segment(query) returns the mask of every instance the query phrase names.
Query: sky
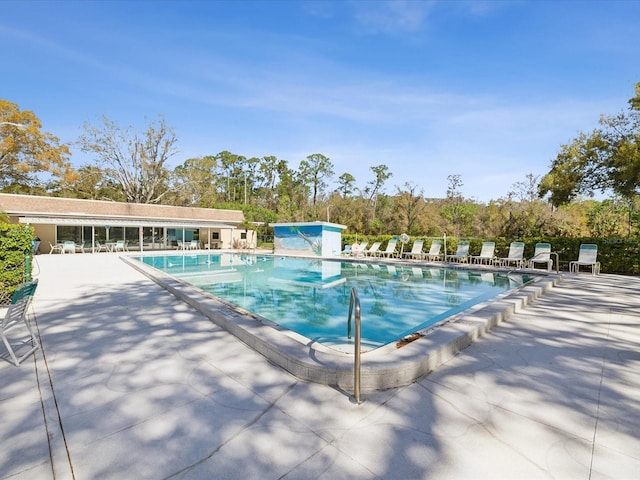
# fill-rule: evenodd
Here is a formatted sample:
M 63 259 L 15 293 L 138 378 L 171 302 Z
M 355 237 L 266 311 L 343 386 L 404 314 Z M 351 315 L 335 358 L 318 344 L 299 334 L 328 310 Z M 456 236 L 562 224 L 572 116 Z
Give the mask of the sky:
M 485 1 L 369 0 L 151 1 L 55 1 L 0 1 L 0 49 L 3 67 L 0 76 L 0 97 L 38 115 L 46 131 L 71 144 L 77 141 L 86 122 L 98 126 L 103 116 L 124 127 L 131 125 L 142 131 L 161 114 L 177 135 L 179 153 L 171 159 L 171 169 L 190 158 L 216 154 L 225 150 L 248 158 L 274 155 L 295 170 L 304 158 L 317 152 L 329 158 L 334 168 L 334 183 L 344 172 L 354 176 L 359 189 L 376 178 L 371 168 L 385 164 L 392 176 L 385 185 L 385 193 L 393 194 L 409 185 L 426 197 L 445 197 L 450 175 L 460 175 L 462 195 L 483 203 L 505 197 L 517 182 L 547 173 L 562 144 L 597 127 L 601 114 L 611 115 L 626 110 L 640 76 L 640 1 Z M 80 166 L 93 161 L 72 144 L 72 165 Z

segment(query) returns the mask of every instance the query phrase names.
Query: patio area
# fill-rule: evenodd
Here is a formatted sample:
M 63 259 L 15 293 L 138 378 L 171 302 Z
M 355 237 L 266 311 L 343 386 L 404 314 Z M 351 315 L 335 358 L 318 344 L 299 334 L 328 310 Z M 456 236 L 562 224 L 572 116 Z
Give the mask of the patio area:
M 6 352 L 0 349 L 0 479 L 248 479 L 348 479 L 533 479 L 564 478 L 592 480 L 638 478 L 640 460 L 640 278 L 610 275 L 564 274 L 564 281 L 429 375 L 408 386 L 364 395 L 365 403 L 355 406 L 344 391 L 299 380 L 276 366 L 124 262 L 119 255 L 36 255 L 33 271 L 40 283 L 32 305 L 43 348 L 17 368 L 5 360 Z

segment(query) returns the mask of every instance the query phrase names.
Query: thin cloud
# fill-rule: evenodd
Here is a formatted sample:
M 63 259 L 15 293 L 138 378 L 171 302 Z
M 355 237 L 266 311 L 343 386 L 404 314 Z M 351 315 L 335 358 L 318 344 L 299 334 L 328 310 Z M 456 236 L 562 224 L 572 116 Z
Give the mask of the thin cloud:
M 400 34 L 416 32 L 423 28 L 428 17 L 436 2 L 432 1 L 386 0 L 384 1 L 363 1 L 349 2 L 353 9 L 354 18 L 363 31 L 370 34 Z

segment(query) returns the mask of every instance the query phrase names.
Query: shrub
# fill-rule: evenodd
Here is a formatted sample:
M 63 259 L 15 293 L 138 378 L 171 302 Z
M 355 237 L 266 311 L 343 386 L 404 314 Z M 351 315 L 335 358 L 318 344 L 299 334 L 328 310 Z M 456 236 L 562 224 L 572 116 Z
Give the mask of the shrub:
M 0 304 L 8 304 L 12 296 L 18 285 L 25 281 L 31 280 L 30 266 L 32 261 L 33 255 L 32 240 L 33 242 L 33 229 L 27 226 L 4 223 L 0 223 Z

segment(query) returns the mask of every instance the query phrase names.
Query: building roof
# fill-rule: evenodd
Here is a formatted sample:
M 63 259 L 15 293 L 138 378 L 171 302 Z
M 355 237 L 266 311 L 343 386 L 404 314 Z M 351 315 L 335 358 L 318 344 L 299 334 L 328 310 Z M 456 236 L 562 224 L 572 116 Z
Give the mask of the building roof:
M 9 215 L 20 217 L 21 223 L 82 224 L 107 224 L 115 226 L 141 225 L 150 226 L 172 226 L 227 227 L 244 222 L 243 212 L 238 210 L 230 210 L 143 204 L 37 196 L 9 194 L 0 194 L 0 209 Z

